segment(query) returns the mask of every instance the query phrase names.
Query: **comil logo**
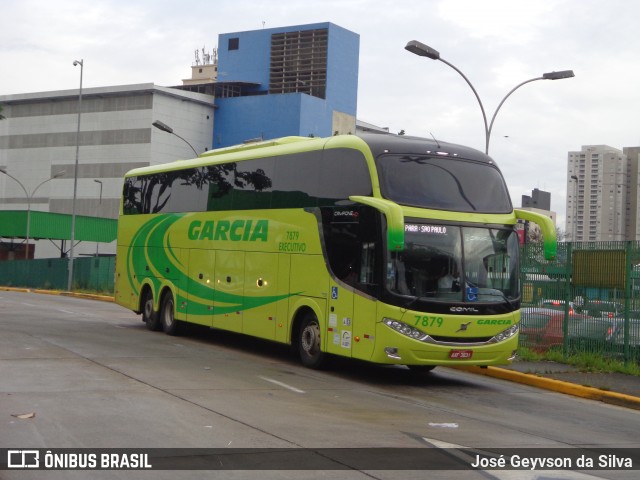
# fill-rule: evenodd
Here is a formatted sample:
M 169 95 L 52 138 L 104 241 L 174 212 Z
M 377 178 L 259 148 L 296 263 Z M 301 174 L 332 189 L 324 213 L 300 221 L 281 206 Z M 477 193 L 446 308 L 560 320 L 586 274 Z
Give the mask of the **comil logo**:
M 450 307 L 450 311 L 452 312 L 461 313 L 479 313 L 479 310 L 473 307 Z
M 359 220 L 360 212 L 353 210 L 345 210 L 341 211 L 333 211 L 333 222 L 354 222 Z
M 39 456 L 40 455 L 38 450 L 8 450 L 7 457 L 7 464 L 8 468 L 24 469 L 31 468 L 39 468 L 40 464 Z

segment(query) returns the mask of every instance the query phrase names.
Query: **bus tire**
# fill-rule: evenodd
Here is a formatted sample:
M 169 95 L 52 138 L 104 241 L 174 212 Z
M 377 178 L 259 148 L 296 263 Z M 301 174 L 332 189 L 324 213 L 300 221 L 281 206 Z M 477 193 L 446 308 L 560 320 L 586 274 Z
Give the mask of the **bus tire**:
M 142 307 L 142 319 L 145 323 L 148 330 L 153 331 L 159 331 L 162 327 L 160 322 L 158 313 L 154 309 L 153 295 L 151 289 L 147 288 L 143 294 Z
M 160 312 L 160 319 L 163 331 L 169 335 L 177 335 L 179 331 L 179 321 L 175 319 L 175 304 L 173 296 L 171 292 L 168 292 L 163 295 Z
M 301 361 L 304 366 L 315 369 L 320 368 L 324 361 L 326 356 L 321 349 L 321 340 L 320 325 L 316 315 L 312 312 L 306 312 L 301 321 L 298 338 L 298 350 Z

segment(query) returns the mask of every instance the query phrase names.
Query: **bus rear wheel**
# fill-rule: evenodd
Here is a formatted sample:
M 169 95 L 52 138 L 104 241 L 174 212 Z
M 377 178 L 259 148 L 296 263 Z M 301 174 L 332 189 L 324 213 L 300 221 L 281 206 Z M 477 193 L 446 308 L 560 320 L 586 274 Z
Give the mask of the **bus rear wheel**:
M 144 294 L 142 304 L 142 319 L 145 323 L 147 328 L 152 331 L 157 331 L 161 329 L 161 324 L 159 319 L 158 312 L 154 311 L 153 295 L 150 289 L 147 289 Z
M 169 335 L 177 335 L 179 328 L 179 321 L 175 319 L 175 305 L 172 293 L 168 292 L 163 297 L 160 313 L 160 318 L 163 331 Z
M 308 312 L 303 318 L 301 322 L 298 339 L 298 349 L 301 361 L 304 366 L 311 368 L 320 368 L 325 359 L 325 354 L 321 349 L 321 340 L 320 325 L 317 318 L 314 313 Z

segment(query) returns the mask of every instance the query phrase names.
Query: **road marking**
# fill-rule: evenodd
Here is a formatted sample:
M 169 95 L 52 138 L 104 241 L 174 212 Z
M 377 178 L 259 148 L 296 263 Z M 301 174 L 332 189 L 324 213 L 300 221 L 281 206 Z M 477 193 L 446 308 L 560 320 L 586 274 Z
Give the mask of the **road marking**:
M 456 423 L 431 423 L 431 421 L 428 425 L 432 427 L 447 428 L 458 428 L 458 424 Z
M 294 392 L 303 394 L 307 392 L 304 391 L 291 386 L 284 383 L 267 377 L 259 376 L 261 379 L 279 386 Z

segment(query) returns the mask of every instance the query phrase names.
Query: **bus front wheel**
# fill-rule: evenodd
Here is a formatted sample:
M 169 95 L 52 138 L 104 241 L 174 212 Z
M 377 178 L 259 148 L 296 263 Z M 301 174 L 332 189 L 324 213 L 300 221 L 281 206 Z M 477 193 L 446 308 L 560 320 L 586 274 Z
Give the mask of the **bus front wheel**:
M 147 289 L 144 294 L 142 304 L 142 319 L 145 323 L 147 328 L 152 331 L 157 331 L 161 329 L 161 323 L 159 319 L 158 312 L 154 311 L 153 295 L 150 289 Z
M 160 313 L 162 328 L 165 333 L 169 335 L 175 335 L 178 333 L 179 321 L 175 319 L 175 305 L 173 295 L 168 291 L 163 297 Z
M 319 368 L 325 360 L 325 354 L 321 350 L 321 340 L 320 325 L 317 318 L 313 313 L 309 312 L 303 317 L 300 327 L 298 339 L 299 355 L 304 366 L 311 368 Z

